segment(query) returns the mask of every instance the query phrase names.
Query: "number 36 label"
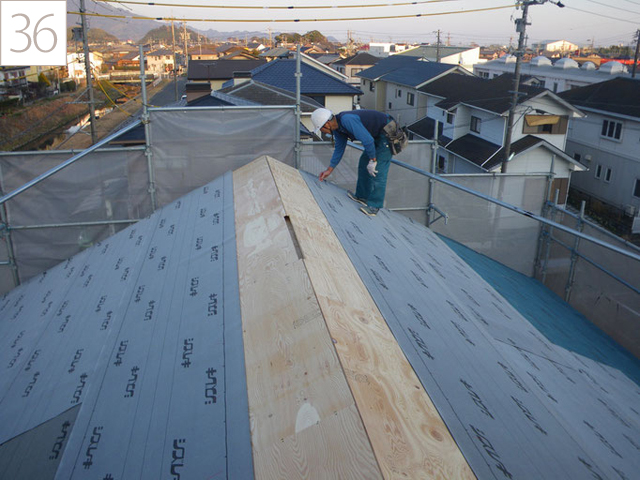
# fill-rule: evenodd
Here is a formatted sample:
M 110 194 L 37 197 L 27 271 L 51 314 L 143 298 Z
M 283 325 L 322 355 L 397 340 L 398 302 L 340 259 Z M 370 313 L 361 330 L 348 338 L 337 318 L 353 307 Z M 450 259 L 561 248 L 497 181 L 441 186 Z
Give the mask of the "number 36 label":
M 66 65 L 66 0 L 0 0 L 0 65 L 6 66 Z

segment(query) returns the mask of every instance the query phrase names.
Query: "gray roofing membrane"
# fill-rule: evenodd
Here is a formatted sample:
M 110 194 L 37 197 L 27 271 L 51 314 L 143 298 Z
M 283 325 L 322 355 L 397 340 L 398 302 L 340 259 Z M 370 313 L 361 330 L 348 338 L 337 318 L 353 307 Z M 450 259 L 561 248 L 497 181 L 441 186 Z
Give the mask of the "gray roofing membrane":
M 640 396 L 640 388 L 619 371 L 551 342 L 431 231 L 398 214 L 383 210 L 374 218 L 363 216 L 342 190 L 306 174 L 306 181 L 425 388 L 478 478 L 573 479 L 596 478 L 636 478 L 640 467 L 640 414 L 637 407 Z
M 239 308 L 231 173 L 169 205 L 148 218 L 85 251 L 7 294 L 0 305 L 0 356 L 4 370 L 0 383 L 0 459 L 10 450 L 22 462 L 0 463 L 0 478 L 30 478 L 30 464 L 58 462 L 56 478 L 200 478 L 216 475 L 232 478 L 249 478 L 252 474 L 246 383 L 236 380 L 244 377 L 244 359 Z M 41 456 L 33 458 L 23 441 L 18 447 L 13 439 L 36 429 L 74 407 L 78 407 L 74 421 L 37 435 Z
M 0 304 L 0 479 L 92 478 L 114 480 L 124 478 L 254 478 L 238 285 L 232 173 L 227 174 L 6 294 Z M 510 478 L 537 479 L 636 478 L 640 467 L 640 365 L 592 326 L 581 325 L 576 313 L 534 281 L 437 236 L 425 227 L 384 209 L 373 219 L 361 214 L 341 189 L 303 173 L 312 192 L 477 478 Z

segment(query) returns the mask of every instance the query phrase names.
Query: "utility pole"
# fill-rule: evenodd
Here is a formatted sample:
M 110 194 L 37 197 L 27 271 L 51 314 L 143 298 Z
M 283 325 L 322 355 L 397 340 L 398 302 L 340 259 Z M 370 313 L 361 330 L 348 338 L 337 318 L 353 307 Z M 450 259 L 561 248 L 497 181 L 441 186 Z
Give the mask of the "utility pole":
M 187 35 L 186 22 L 183 22 L 184 43 L 185 66 L 185 67 L 188 72 L 189 53 L 188 55 L 188 44 Z
M 85 63 L 85 72 L 86 76 L 89 101 L 90 121 L 90 125 L 92 144 L 96 143 L 97 139 L 95 124 L 96 123 L 95 114 L 94 95 L 92 83 L 92 76 L 88 40 L 88 31 L 86 23 L 85 11 L 85 4 L 84 0 L 80 0 L 80 11 L 84 57 Z
M 636 46 L 632 71 L 632 78 L 635 78 L 637 67 L 639 57 L 640 49 L 640 29 L 638 29 L 635 36 L 636 40 Z
M 504 154 L 501 166 L 501 173 L 507 173 L 507 163 L 511 154 L 511 142 L 513 131 L 513 124 L 515 115 L 515 111 L 518 103 L 519 93 L 520 77 L 522 58 L 524 54 L 526 33 L 526 26 L 531 24 L 527 22 L 528 9 L 530 5 L 540 5 L 550 1 L 561 8 L 565 6 L 560 1 L 542 0 L 523 0 L 522 5 L 523 12 L 522 17 L 516 20 L 516 30 L 519 34 L 518 47 L 515 53 L 516 59 L 512 95 L 512 100 L 508 115 L 507 126 L 507 130 L 505 135 Z
M 175 101 L 179 100 L 178 99 L 177 75 L 177 63 L 176 59 L 175 38 L 174 21 L 171 19 L 172 42 L 173 58 L 173 73 L 174 89 Z
M 440 62 L 441 58 L 440 49 L 441 40 L 440 35 L 441 30 L 437 30 L 437 39 L 436 58 L 436 62 Z

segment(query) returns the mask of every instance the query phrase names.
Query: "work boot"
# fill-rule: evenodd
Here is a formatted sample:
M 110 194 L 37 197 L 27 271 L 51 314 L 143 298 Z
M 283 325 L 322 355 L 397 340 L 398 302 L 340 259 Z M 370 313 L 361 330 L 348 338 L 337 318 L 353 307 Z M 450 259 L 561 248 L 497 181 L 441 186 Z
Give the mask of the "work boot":
M 349 191 L 348 190 L 347 195 L 351 200 L 352 200 L 356 202 L 362 204 L 360 205 L 366 206 L 367 204 L 365 200 L 356 196 L 353 192 Z
M 372 217 L 377 215 L 379 208 L 368 206 L 363 206 L 365 207 L 361 207 L 360 210 L 367 215 Z

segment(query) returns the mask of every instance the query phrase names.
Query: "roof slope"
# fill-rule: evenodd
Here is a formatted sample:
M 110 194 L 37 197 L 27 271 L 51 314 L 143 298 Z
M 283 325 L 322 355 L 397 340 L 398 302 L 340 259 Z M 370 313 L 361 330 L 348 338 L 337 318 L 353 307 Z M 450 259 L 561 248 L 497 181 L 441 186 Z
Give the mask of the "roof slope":
M 581 329 L 556 335 L 576 312 L 555 302 L 524 302 L 522 297 L 541 286 L 504 268 L 497 273 L 537 321 L 528 321 L 433 232 L 393 212 L 382 210 L 375 219 L 362 215 L 343 190 L 264 157 L 201 188 L 7 294 L 0 303 L 0 360 L 6 367 L 0 379 L 0 475 L 7 478 L 112 478 L 253 478 L 303 478 L 323 474 L 330 478 L 590 478 L 632 478 L 640 468 L 640 412 L 636 409 L 640 388 L 622 373 L 618 361 L 626 360 L 624 373 L 640 380 L 640 364 L 592 335 L 581 344 Z
M 611 80 L 565 91 L 559 94 L 560 97 L 569 102 L 582 107 L 630 116 L 640 118 L 640 79 L 626 78 L 619 77 Z
M 216 60 L 189 60 L 188 77 L 189 80 L 226 80 L 234 77 L 234 72 L 248 72 L 261 65 L 266 64 L 266 60 L 262 59 L 235 60 L 231 59 L 220 59 Z
M 377 57 L 366 52 L 359 52 L 354 55 L 333 62 L 333 65 L 374 65 L 381 60 L 380 57 Z
M 331 94 L 334 95 L 355 95 L 362 94 L 361 90 L 335 78 L 330 75 L 315 68 L 305 62 L 301 62 L 301 93 L 305 95 Z M 277 59 L 257 68 L 252 71 L 252 78 L 260 82 L 278 87 L 292 92 L 296 91 L 296 59 Z
M 296 101 L 295 94 L 287 90 L 275 86 L 262 83 L 251 79 L 252 80 L 222 89 L 214 93 L 222 93 L 253 102 L 262 105 L 295 105 Z M 304 112 L 311 112 L 318 108 L 323 107 L 319 103 L 312 99 L 307 97 L 301 96 L 301 110 Z
M 439 54 L 440 58 L 465 52 L 473 49 L 476 47 L 465 47 L 443 46 L 422 45 L 417 47 L 406 50 L 397 54 L 398 55 L 413 56 L 428 58 L 436 58 Z
M 403 67 L 413 64 L 415 62 L 422 60 L 421 58 L 409 56 L 403 56 L 393 55 L 379 60 L 375 65 L 358 73 L 357 76 L 371 80 L 376 80 L 384 75 L 397 69 Z

